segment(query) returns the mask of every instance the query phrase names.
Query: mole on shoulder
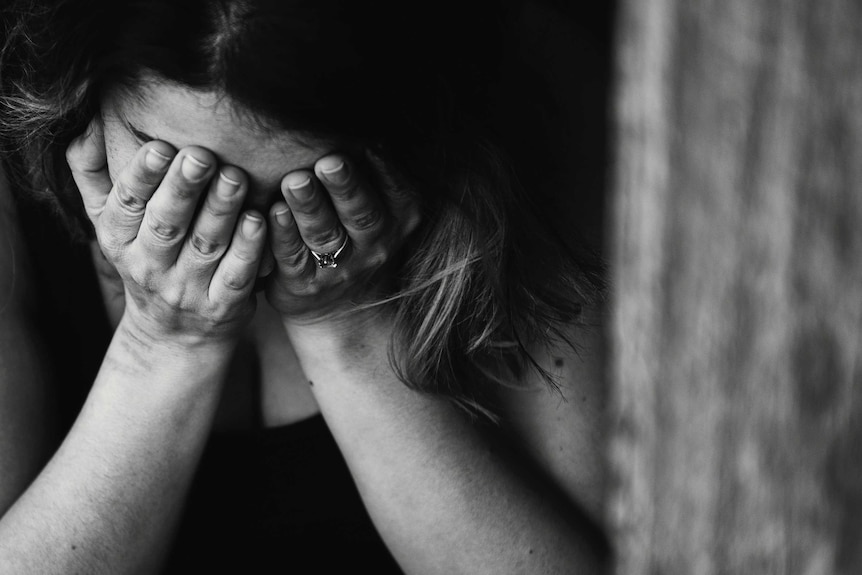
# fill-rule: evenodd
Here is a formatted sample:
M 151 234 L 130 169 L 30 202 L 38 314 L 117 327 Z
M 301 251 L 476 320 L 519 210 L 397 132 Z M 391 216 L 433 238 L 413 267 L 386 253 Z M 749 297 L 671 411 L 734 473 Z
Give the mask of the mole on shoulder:
M 308 382 L 309 386 L 313 387 L 314 385 L 312 380 L 309 380 Z
M 564 364 L 564 362 L 562 358 L 555 358 L 554 361 L 554 365 L 557 367 L 562 367 Z

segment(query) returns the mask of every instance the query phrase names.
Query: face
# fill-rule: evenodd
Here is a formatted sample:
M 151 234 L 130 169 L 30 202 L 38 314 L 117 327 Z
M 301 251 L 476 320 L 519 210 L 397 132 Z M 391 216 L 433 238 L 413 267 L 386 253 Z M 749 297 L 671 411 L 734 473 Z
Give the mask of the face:
M 211 92 L 197 91 L 175 84 L 152 79 L 142 82 L 142 87 L 133 94 L 117 90 L 102 101 L 102 116 L 110 177 L 115 180 L 141 146 L 150 140 L 163 140 L 178 149 L 191 145 L 201 146 L 213 152 L 221 164 L 229 164 L 241 168 L 248 175 L 250 184 L 246 206 L 264 212 L 280 197 L 280 182 L 287 173 L 299 169 L 312 169 L 316 160 L 334 150 L 325 143 L 309 143 L 305 137 L 302 142 L 287 131 L 265 131 L 241 113 L 230 100 Z

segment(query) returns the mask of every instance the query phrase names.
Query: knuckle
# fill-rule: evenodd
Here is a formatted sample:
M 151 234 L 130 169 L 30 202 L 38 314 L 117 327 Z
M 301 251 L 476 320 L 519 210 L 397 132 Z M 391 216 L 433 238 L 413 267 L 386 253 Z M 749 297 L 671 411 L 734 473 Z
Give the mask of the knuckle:
M 234 216 L 241 204 L 238 202 L 231 202 L 223 200 L 216 201 L 207 201 L 204 205 L 204 211 L 210 216 L 215 219 L 225 219 Z
M 236 307 L 236 304 L 231 301 L 232 297 L 217 297 L 211 301 L 208 310 L 209 325 L 212 331 L 219 333 L 223 333 L 230 330 Z M 233 296 L 233 291 L 228 293 Z
M 87 216 L 89 220 L 94 226 L 98 226 L 98 221 L 105 209 L 105 204 L 101 202 L 97 203 L 92 201 L 88 198 L 82 196 L 83 205 Z
M 96 228 L 98 242 L 102 252 L 106 259 L 110 261 L 114 260 L 121 251 L 123 246 L 121 241 L 111 231 L 100 226 Z
M 254 264 L 257 260 L 257 252 L 250 248 L 244 247 L 236 250 L 234 254 L 238 261 L 245 265 L 249 265 Z
M 334 245 L 336 247 L 341 244 L 342 236 L 341 230 L 337 228 L 331 228 L 323 230 L 309 230 L 305 233 L 309 243 L 316 246 L 330 246 Z
M 225 272 L 222 278 L 222 285 L 229 290 L 234 292 L 243 291 L 250 286 L 253 279 L 252 274 L 244 273 L 242 271 L 235 269 L 230 269 Z
M 147 202 L 137 194 L 135 190 L 126 183 L 120 180 L 115 184 L 114 193 L 119 207 L 126 213 L 130 215 L 140 215 L 146 207 Z
M 385 174 L 383 185 L 381 186 L 383 194 L 391 201 L 398 203 L 413 201 L 417 194 L 411 187 L 398 180 L 391 174 Z
M 292 208 L 295 212 L 304 214 L 309 218 L 318 218 L 322 216 L 328 208 L 324 200 L 324 194 L 314 193 L 310 197 L 303 199 L 295 199 Z
M 185 285 L 178 283 L 174 283 L 164 288 L 159 296 L 169 307 L 177 309 L 183 308 L 185 300 Z
M 414 191 L 410 188 L 406 186 L 398 184 L 394 184 L 387 189 L 387 195 L 394 200 L 403 201 L 412 201 L 415 195 Z
M 194 232 L 191 236 L 189 242 L 195 253 L 204 258 L 209 259 L 218 254 L 222 251 L 223 245 L 221 242 L 205 237 L 198 232 Z
M 172 243 L 177 241 L 182 235 L 182 229 L 176 225 L 165 221 L 156 215 L 149 213 L 147 218 L 147 225 L 152 235 L 158 240 L 167 243 Z
M 362 189 L 358 183 L 351 179 L 348 179 L 347 181 L 340 184 L 336 184 L 330 183 L 330 193 L 334 196 L 343 201 L 351 200 L 361 195 Z
M 306 261 L 306 257 L 302 253 L 296 252 L 292 254 L 281 259 L 280 262 L 283 268 L 294 270 L 303 268 Z
M 293 269 L 298 268 L 303 266 L 306 260 L 308 254 L 308 250 L 304 245 L 300 246 L 292 243 L 288 245 L 283 244 L 282 248 L 273 256 L 283 268 Z
M 349 223 L 352 228 L 361 231 L 366 231 L 376 227 L 379 225 L 382 219 L 382 213 L 375 209 L 369 209 L 366 211 L 358 213 L 350 217 Z
M 153 281 L 153 272 L 148 268 L 141 265 L 131 265 L 127 272 L 129 280 L 134 284 L 143 288 L 148 291 L 151 289 Z
M 367 258 L 368 266 L 371 268 L 378 268 L 384 266 L 389 260 L 391 256 L 391 251 L 387 248 L 378 248 L 371 253 Z
M 197 198 L 201 189 L 200 185 L 197 185 L 181 181 L 175 181 L 170 184 L 169 189 L 170 194 L 175 198 L 182 201 L 189 201 Z

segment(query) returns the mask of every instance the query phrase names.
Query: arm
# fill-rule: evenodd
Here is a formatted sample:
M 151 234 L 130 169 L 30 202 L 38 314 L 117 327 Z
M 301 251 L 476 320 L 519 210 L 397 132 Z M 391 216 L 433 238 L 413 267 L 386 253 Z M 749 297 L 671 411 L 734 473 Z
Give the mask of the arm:
M 156 569 L 167 548 L 173 527 L 210 426 L 221 387 L 221 379 L 231 352 L 230 346 L 210 346 L 186 354 L 179 346 L 161 346 L 136 334 L 137 328 L 124 321 L 119 326 L 87 402 L 63 444 L 39 476 L 0 521 L 0 565 L 3 571 L 18 573 L 107 573 L 150 572 Z
M 526 385 L 515 388 L 498 387 L 493 401 L 501 420 L 500 428 L 506 433 L 516 448 L 560 490 L 565 498 L 583 508 L 595 525 L 600 526 L 604 523 L 605 468 L 606 390 L 604 371 L 605 359 L 604 340 L 602 336 L 603 312 L 586 312 L 579 324 L 572 327 L 567 335 L 577 351 L 565 344 L 558 345 L 555 349 L 535 349 L 530 353 L 542 367 L 554 375 L 560 390 L 551 389 L 535 372 L 528 372 Z
M 74 143 L 69 152 L 69 161 L 104 253 L 122 276 L 127 296 L 124 314 L 85 406 L 59 450 L 26 491 L 0 519 L 0 571 L 19 573 L 134 573 L 156 571 L 170 540 L 171 532 L 208 433 L 226 369 L 239 330 L 254 310 L 251 292 L 266 233 L 260 218 L 249 227 L 250 216 L 238 217 L 247 184 L 243 173 L 232 168 L 233 184 L 218 178 L 209 188 L 199 214 L 193 217 L 198 201 L 215 170 L 215 157 L 205 149 L 189 148 L 177 152 L 161 141 L 143 146 L 112 188 L 105 166 L 104 144 L 95 121 L 92 129 Z M 209 167 L 195 174 L 185 171 L 190 153 Z
M 528 471 L 505 443 L 483 432 L 450 404 L 408 389 L 393 375 L 386 353 L 387 333 L 386 321 L 363 322 L 361 330 L 346 335 L 344 329 L 300 326 L 287 322 L 287 328 L 322 411 L 346 459 L 376 525 L 402 567 L 409 573 L 593 573 L 599 572 L 599 548 L 592 546 L 591 525 L 573 504 L 576 492 L 580 499 L 595 502 L 596 486 L 587 474 L 579 476 L 586 483 L 578 485 L 574 471 L 563 459 L 572 447 L 551 457 L 546 469 Z M 539 442 L 548 447 L 561 445 L 547 440 L 556 433 L 544 429 L 546 435 L 533 434 L 527 442 Z M 596 459 L 597 445 L 587 446 L 575 435 L 568 442 L 579 446 Z M 547 482 L 544 472 L 564 480 L 564 484 Z M 543 406 L 533 414 L 554 417 Z M 521 415 L 519 419 L 543 426 L 533 417 Z M 556 418 L 557 428 L 574 423 Z M 556 410 L 552 402 L 538 401 Z M 569 496 L 560 498 L 558 490 Z
M 475 425 L 460 411 L 440 399 L 408 389 L 395 377 L 386 354 L 392 326 L 383 306 L 348 315 L 337 313 L 363 297 L 362 289 L 369 289 L 369 271 L 402 236 L 398 225 L 379 212 L 391 211 L 399 222 L 414 220 L 411 214 L 383 207 L 394 202 L 375 199 L 351 167 L 333 178 L 329 166 L 348 165 L 346 159 L 321 159 L 316 166 L 317 178 L 286 176 L 285 195 L 293 220 L 272 223 L 276 272 L 268 288 L 269 301 L 282 312 L 285 327 L 322 411 L 346 459 L 373 520 L 398 561 L 409 573 L 596 573 L 600 568 L 602 547 L 582 506 L 597 510 L 600 478 L 598 418 L 547 395 L 529 394 L 530 409 L 517 411 L 518 400 L 509 401 L 509 435 Z M 309 252 L 334 252 L 347 233 L 349 250 L 336 268 L 318 269 Z M 600 386 L 599 371 L 583 368 L 576 388 Z M 293 195 L 291 182 L 311 182 L 312 189 Z M 588 457 L 591 467 L 564 460 L 574 453 Z M 579 431 L 569 444 L 564 437 L 569 430 Z M 527 457 L 516 448 L 518 434 Z M 328 211 L 327 193 L 335 212 Z M 539 422 L 546 417 L 555 421 L 551 424 Z

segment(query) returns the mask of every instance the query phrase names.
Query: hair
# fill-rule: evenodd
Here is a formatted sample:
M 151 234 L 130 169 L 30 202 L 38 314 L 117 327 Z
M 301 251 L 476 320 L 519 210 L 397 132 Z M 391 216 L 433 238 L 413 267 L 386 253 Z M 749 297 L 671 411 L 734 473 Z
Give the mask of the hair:
M 97 113 L 104 92 L 120 87 L 134 91 L 144 77 L 153 76 L 196 89 L 212 90 L 230 98 L 263 128 L 292 130 L 369 148 L 422 205 L 423 222 L 395 266 L 396 287 L 373 305 L 388 304 L 397 314 L 389 357 L 401 380 L 412 388 L 445 396 L 467 409 L 487 412 L 487 386 L 519 382 L 526 365 L 538 369 L 551 385 L 555 382 L 529 355 L 528 345 L 566 341 L 565 328 L 580 317 L 582 306 L 596 303 L 603 295 L 602 264 L 596 256 L 555 232 L 542 208 L 550 194 L 537 189 L 527 194 L 521 182 L 541 183 L 542 133 L 509 135 L 500 119 L 500 94 L 518 101 L 519 113 L 539 113 L 528 96 L 538 91 L 506 41 L 506 17 L 516 8 L 514 0 L 418 3 L 389 0 L 362 2 L 348 0 L 14 0 L 4 10 L 5 37 L 0 64 L 0 139 L 11 175 L 31 197 L 43 199 L 80 238 L 90 229 L 64 159 L 65 148 Z M 513 69 L 523 76 L 506 83 Z

